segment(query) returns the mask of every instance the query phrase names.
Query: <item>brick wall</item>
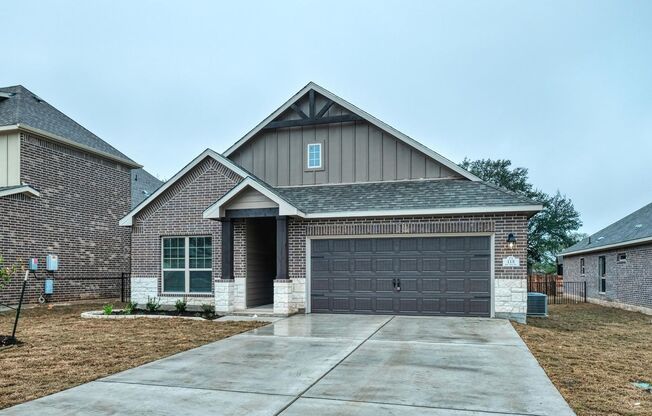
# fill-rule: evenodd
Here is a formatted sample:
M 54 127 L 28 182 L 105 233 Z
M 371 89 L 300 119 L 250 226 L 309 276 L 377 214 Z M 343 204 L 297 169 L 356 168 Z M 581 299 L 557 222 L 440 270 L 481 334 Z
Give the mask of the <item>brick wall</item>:
M 119 280 L 108 280 L 129 271 L 129 230 L 118 226 L 118 221 L 130 210 L 130 172 L 126 166 L 71 148 L 56 144 L 33 135 L 21 134 L 21 180 L 41 192 L 41 197 L 26 197 L 20 196 L 0 198 L 0 253 L 5 259 L 6 264 L 20 263 L 24 265 L 29 257 L 39 257 L 40 267 L 45 268 L 45 258 L 47 254 L 58 254 L 60 271 L 56 274 L 54 295 L 49 298 L 54 301 L 114 297 L 119 296 Z M 16 276 L 9 287 L 0 291 L 0 303 L 14 303 L 18 300 L 22 278 Z M 42 291 L 43 283 L 31 280 L 26 291 L 27 302 L 35 302 Z M 106 280 L 81 281 L 68 280 L 80 278 L 101 278 Z
M 365 235 L 391 234 L 400 235 L 418 234 L 496 233 L 495 246 L 495 279 L 525 279 L 527 275 L 527 216 L 520 214 L 497 214 L 495 215 L 435 216 L 403 217 L 334 219 L 312 220 L 291 218 L 289 222 L 289 278 L 305 278 L 306 274 L 305 252 L 307 236 Z M 520 258 L 520 267 L 503 268 L 501 259 L 511 255 Z M 506 240 L 508 233 L 513 233 L 518 240 L 515 249 L 509 249 Z
M 619 303 L 646 308 L 652 308 L 652 244 L 648 244 L 580 255 L 564 257 L 564 281 L 572 282 L 577 281 L 586 281 L 587 287 L 587 297 L 599 301 Z M 598 256 L 605 256 L 606 266 L 606 293 L 600 294 L 598 288 Z M 617 253 L 624 253 L 628 256 L 626 262 L 617 262 Z M 585 275 L 580 274 L 580 258 L 585 258 Z
M 157 293 L 153 294 L 162 298 L 162 303 L 170 303 L 177 296 L 161 294 L 161 236 L 191 236 L 208 235 L 212 237 L 213 260 L 213 281 L 221 276 L 221 222 L 202 218 L 203 211 L 239 182 L 242 178 L 211 158 L 206 158 L 171 187 L 134 217 L 132 229 L 132 278 L 157 278 Z M 191 295 L 187 297 L 204 297 L 207 303 L 212 303 L 213 295 Z M 235 230 L 240 236 L 243 227 L 238 226 L 236 221 Z M 236 249 L 236 254 L 241 251 Z
M 438 216 L 401 217 L 387 218 L 309 220 L 291 218 L 289 224 L 289 277 L 297 282 L 291 302 L 296 309 L 305 308 L 305 295 L 301 290 L 305 288 L 306 266 L 306 236 L 323 236 L 400 235 L 477 233 L 495 233 L 495 264 L 494 307 L 496 316 L 514 319 L 521 322 L 525 322 L 527 299 L 526 289 L 527 267 L 527 216 L 520 214 L 493 214 L 487 215 Z M 520 267 L 502 267 L 502 258 L 512 255 L 520 259 Z M 506 240 L 509 233 L 513 233 L 517 239 L 517 245 L 511 250 L 507 245 Z

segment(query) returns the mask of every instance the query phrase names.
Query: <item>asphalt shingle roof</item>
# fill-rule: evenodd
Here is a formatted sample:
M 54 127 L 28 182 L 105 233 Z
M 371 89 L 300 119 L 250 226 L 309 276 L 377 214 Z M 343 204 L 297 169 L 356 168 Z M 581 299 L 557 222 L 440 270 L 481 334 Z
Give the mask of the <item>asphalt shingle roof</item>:
M 131 205 L 132 209 L 139 204 L 157 190 L 157 189 L 164 183 L 152 175 L 142 168 L 131 170 L 131 197 L 132 203 Z
M 625 243 L 634 240 L 645 238 L 652 237 L 652 202 L 638 210 L 621 219 L 570 247 L 562 251 L 562 255 L 582 250 L 597 249 L 603 246 Z
M 7 87 L 0 87 L 0 92 L 9 97 L 0 97 L 0 126 L 21 124 L 49 132 L 81 144 L 131 162 L 135 162 L 100 138 L 43 100 L 22 85 Z
M 514 206 L 529 205 L 539 205 L 539 203 L 488 183 L 465 180 L 421 180 L 419 181 L 408 181 L 365 183 L 341 185 L 313 186 L 278 188 L 274 189 L 280 196 L 305 213 L 321 213 L 347 211 L 359 211 L 458 208 Z

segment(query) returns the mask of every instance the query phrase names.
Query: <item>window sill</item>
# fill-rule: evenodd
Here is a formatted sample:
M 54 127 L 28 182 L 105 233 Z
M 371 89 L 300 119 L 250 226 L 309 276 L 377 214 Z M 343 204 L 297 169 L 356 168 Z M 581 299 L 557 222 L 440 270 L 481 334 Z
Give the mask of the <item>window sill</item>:
M 158 294 L 160 295 L 158 296 L 165 297 L 212 297 L 214 294 L 214 292 L 192 292 L 188 293 L 180 292 L 163 292 Z

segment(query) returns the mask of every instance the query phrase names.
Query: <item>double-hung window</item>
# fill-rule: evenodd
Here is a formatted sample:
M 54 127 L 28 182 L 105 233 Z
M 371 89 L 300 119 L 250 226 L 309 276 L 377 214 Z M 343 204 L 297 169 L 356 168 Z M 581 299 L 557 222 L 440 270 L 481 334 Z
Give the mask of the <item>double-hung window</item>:
M 322 147 L 321 143 L 307 144 L 307 169 L 318 169 L 322 168 Z
M 606 291 L 606 260 L 605 256 L 599 256 L 598 259 L 598 279 L 599 293 L 605 293 Z
M 162 242 L 162 267 L 163 277 L 162 292 L 167 293 L 210 293 L 212 277 L 212 244 L 211 237 L 200 236 L 202 237 L 163 237 Z

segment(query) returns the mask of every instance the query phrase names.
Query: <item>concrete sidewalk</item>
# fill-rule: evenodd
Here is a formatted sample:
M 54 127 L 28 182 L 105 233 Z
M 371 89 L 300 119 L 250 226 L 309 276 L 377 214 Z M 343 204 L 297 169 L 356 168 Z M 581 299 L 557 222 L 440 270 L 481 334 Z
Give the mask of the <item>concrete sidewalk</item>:
M 355 315 L 297 315 L 261 328 L 157 361 L 0 412 L 4 415 L 58 414 L 65 415 L 105 415 L 128 414 L 163 415 L 193 414 L 246 415 L 440 415 L 478 415 L 498 413 L 526 415 L 569 415 L 573 414 L 508 321 L 493 319 L 371 316 Z

